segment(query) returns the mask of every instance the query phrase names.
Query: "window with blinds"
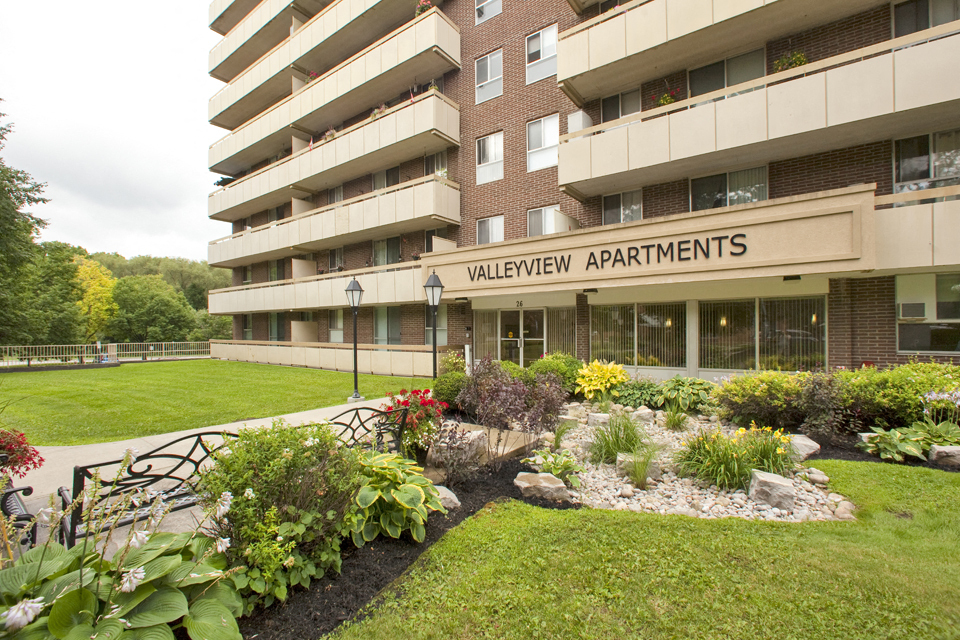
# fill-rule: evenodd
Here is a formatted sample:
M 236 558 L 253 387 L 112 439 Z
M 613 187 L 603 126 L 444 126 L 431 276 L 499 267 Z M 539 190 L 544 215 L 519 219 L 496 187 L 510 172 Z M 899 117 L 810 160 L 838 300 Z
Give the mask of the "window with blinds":
M 790 371 L 823 369 L 826 359 L 825 305 L 823 297 L 795 298 L 760 299 L 758 333 L 759 368 Z
M 591 325 L 590 358 L 627 365 L 635 365 L 634 350 L 634 342 L 635 312 L 634 305 L 591 306 Z
M 498 357 L 498 322 L 497 318 L 498 312 L 494 310 L 474 311 L 474 358 L 478 360 L 484 357 L 489 356 L 495 359 Z
M 699 329 L 700 369 L 752 369 L 756 362 L 755 299 L 748 300 L 701 302 L 699 309 Z
M 652 304 L 642 304 L 637 306 L 637 366 L 682 368 L 686 366 L 686 303 Z
M 552 353 L 561 352 L 576 356 L 576 307 L 569 308 L 553 308 L 547 309 L 547 339 L 546 346 L 547 352 Z

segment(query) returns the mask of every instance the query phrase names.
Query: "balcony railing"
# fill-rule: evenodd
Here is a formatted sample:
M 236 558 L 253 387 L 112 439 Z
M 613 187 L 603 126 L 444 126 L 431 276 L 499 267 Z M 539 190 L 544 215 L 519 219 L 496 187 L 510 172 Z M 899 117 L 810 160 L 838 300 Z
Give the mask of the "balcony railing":
M 339 371 L 353 371 L 353 345 L 340 343 L 245 341 L 211 340 L 211 356 L 218 359 L 297 366 Z M 382 345 L 358 344 L 357 371 L 364 374 L 427 377 L 432 375 L 432 346 L 410 345 Z M 462 346 L 438 346 L 439 353 L 462 348 Z
M 331 139 L 319 142 L 256 172 L 235 181 L 210 195 L 208 202 L 210 218 L 232 221 L 290 201 L 291 197 L 302 198 L 369 173 L 372 166 L 387 166 L 440 151 L 459 144 L 459 108 L 454 102 L 436 90 L 431 90 L 410 100 L 388 109 L 377 117 L 372 117 L 339 132 Z
M 721 0 L 633 0 L 561 33 L 558 44 L 558 82 L 561 88 L 577 104 L 616 93 L 625 88 L 634 88 L 667 72 L 704 64 L 727 57 L 732 43 L 741 51 L 763 47 L 767 41 L 838 20 L 875 7 L 875 0 L 753 0 L 745 3 Z M 580 0 L 568 0 L 575 9 Z
M 222 35 L 226 34 L 232 29 L 252 10 L 258 5 L 261 0 L 213 0 L 209 6 L 209 22 L 211 30 Z
M 876 269 L 938 269 L 960 267 L 960 245 L 957 241 L 960 236 L 960 186 L 949 186 L 876 197 L 875 202 L 878 207 L 893 205 L 894 208 L 876 209 Z
M 230 267 L 302 254 L 353 243 L 368 235 L 375 228 L 381 236 L 389 236 L 451 224 L 460 224 L 459 185 L 438 176 L 428 176 L 386 188 L 237 233 L 211 242 L 208 251 L 208 261 L 211 266 Z
M 292 78 L 306 80 L 310 72 L 322 74 L 411 19 L 412 9 L 404 3 L 385 0 L 336 0 L 308 21 L 293 34 L 265 54 L 214 95 L 209 101 L 208 116 L 212 124 L 232 130 L 292 93 Z
M 419 80 L 442 76 L 446 72 L 460 67 L 460 39 L 458 30 L 444 14 L 433 8 L 340 64 L 213 144 L 209 151 L 209 164 L 211 171 L 226 174 L 236 174 L 290 143 L 292 134 L 306 142 L 312 138 L 318 141 L 327 129 L 357 115 L 364 105 L 374 106 L 382 99 L 389 99 L 405 92 Z
M 561 136 L 559 154 L 559 182 L 569 194 L 581 197 L 677 179 L 715 169 L 742 157 L 742 148 L 750 144 L 752 158 L 757 164 L 877 140 L 877 120 L 884 118 L 884 136 L 908 135 L 917 130 L 934 130 L 956 127 L 960 105 L 960 75 L 952 68 L 960 53 L 960 21 L 771 75 Z
M 425 298 L 420 263 L 401 262 L 396 264 L 372 267 L 302 278 L 253 284 L 217 290 L 209 292 L 209 313 L 214 314 L 237 314 L 337 308 L 346 306 L 345 289 L 349 280 L 355 277 L 364 289 L 363 305 L 394 304 L 423 302 Z

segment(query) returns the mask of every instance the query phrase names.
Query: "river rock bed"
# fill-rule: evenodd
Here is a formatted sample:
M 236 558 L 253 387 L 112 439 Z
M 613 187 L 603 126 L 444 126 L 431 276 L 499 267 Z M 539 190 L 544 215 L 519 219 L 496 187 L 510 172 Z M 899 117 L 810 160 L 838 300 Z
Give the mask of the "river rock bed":
M 607 414 L 600 414 L 589 404 L 571 403 L 566 406 L 568 419 L 575 419 L 578 425 L 566 433 L 560 446 L 571 451 L 586 470 L 579 474 L 582 486 L 571 491 L 572 499 L 589 507 L 664 514 L 676 514 L 709 519 L 728 517 L 773 521 L 800 522 L 812 520 L 852 520 L 853 505 L 842 496 L 826 489 L 827 477 L 817 469 L 800 466 L 786 477 L 794 484 L 795 506 L 791 509 L 781 509 L 751 499 L 744 490 L 731 491 L 705 485 L 695 479 L 678 477 L 671 461 L 681 442 L 700 430 L 720 429 L 725 435 L 731 435 L 736 428 L 712 416 L 691 416 L 684 431 L 672 431 L 664 428 L 665 418 L 663 411 L 654 412 L 644 406 L 638 409 L 613 405 L 612 411 L 626 411 L 639 421 L 649 437 L 663 447 L 655 461 L 660 470 L 660 479 L 650 479 L 646 490 L 637 488 L 626 478 L 619 475 L 615 464 L 594 465 L 589 460 L 589 450 L 596 428 L 608 419 Z

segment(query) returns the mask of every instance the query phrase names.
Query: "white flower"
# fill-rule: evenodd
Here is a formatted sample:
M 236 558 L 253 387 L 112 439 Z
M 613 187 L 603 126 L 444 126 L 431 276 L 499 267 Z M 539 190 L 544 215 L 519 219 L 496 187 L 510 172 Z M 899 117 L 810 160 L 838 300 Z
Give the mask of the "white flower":
M 54 509 L 50 508 L 43 508 L 38 511 L 37 516 L 37 522 L 43 525 L 49 525 L 54 515 Z
M 146 543 L 148 539 L 148 532 L 141 530 L 133 532 L 130 542 L 130 546 L 138 550 L 142 545 Z
M 217 538 L 216 543 L 217 551 L 220 553 L 225 553 L 230 546 L 230 537 L 225 537 L 223 538 Z
M 140 450 L 131 447 L 126 449 L 125 452 L 124 459 L 130 461 L 126 464 L 131 464 L 136 461 Z
M 307 440 L 303 444 L 307 447 L 311 447 L 315 446 L 318 442 L 318 440 L 312 437 Z
M 12 631 L 20 629 L 34 620 L 44 607 L 42 596 L 34 599 L 25 599 L 10 607 L 7 611 L 0 615 L 0 619 L 4 620 L 6 629 Z
M 133 592 L 139 585 L 145 576 L 145 570 L 141 567 L 137 568 L 125 573 L 122 578 L 120 590 L 123 592 Z
M 221 495 L 216 505 L 215 517 L 219 519 L 227 515 L 229 511 L 233 497 L 231 493 L 225 490 Z
M 252 488 L 247 488 L 245 492 L 244 493 L 244 498 L 251 500 L 255 498 L 255 494 Z
M 276 541 L 279 542 L 283 542 L 283 537 L 281 536 L 277 536 Z
M 283 566 L 289 569 L 293 567 L 295 563 L 295 559 L 292 555 L 284 561 Z

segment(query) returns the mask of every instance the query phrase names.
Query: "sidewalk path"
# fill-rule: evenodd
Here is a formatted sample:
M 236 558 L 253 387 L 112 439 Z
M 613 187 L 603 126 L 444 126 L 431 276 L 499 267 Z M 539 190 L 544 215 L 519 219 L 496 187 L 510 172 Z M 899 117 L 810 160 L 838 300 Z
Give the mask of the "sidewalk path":
M 253 427 L 269 426 L 275 418 L 281 418 L 294 425 L 316 422 L 333 417 L 351 408 L 362 407 L 380 408 L 388 398 L 380 398 L 357 403 L 350 403 L 260 419 L 244 421 L 148 436 L 121 441 L 71 446 L 45 446 L 37 447 L 45 461 L 41 468 L 28 473 L 24 479 L 15 479 L 14 486 L 31 486 L 35 491 L 23 500 L 31 512 L 48 505 L 50 495 L 56 493 L 60 486 L 72 487 L 74 467 L 122 458 L 125 451 L 131 447 L 145 453 L 183 436 L 206 431 L 226 431 L 235 432 L 244 426 Z

